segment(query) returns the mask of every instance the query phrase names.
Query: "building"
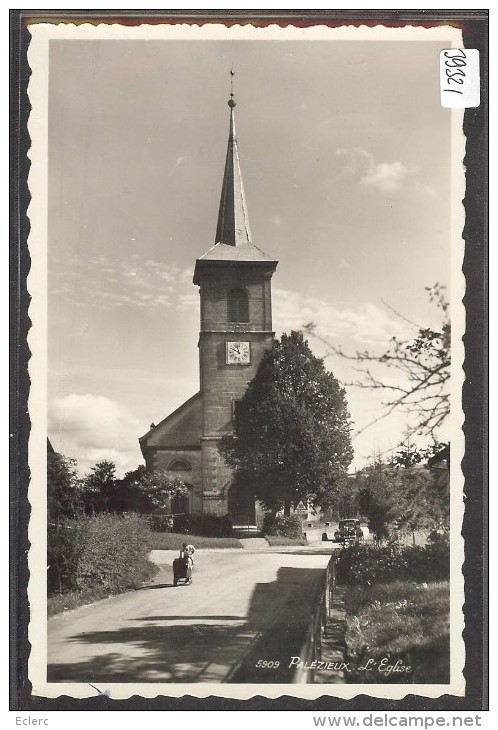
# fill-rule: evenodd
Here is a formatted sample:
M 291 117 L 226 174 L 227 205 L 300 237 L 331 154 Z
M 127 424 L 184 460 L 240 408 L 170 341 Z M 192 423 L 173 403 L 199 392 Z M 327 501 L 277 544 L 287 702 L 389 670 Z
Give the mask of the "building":
M 273 341 L 271 301 L 271 279 L 278 262 L 268 256 L 252 242 L 246 203 L 240 168 L 234 117 L 235 102 L 232 93 L 229 100 L 230 120 L 228 143 L 215 240 L 215 245 L 196 261 L 193 281 L 200 289 L 200 329 L 199 340 L 200 388 L 198 392 L 139 439 L 147 470 L 164 469 L 177 473 L 188 485 L 189 495 L 172 499 L 171 508 L 172 513 L 189 512 L 229 515 L 234 525 L 247 526 L 256 524 L 254 497 L 241 485 L 233 485 L 233 474 L 217 450 L 220 438 L 231 429 L 236 405 L 256 371 L 263 354 Z

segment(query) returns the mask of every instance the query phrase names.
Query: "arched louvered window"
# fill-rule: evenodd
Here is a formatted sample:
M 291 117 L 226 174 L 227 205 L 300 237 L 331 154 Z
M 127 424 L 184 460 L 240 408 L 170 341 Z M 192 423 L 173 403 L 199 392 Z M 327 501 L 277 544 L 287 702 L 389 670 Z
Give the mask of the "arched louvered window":
M 240 288 L 234 288 L 228 292 L 227 306 L 228 314 L 228 322 L 232 322 L 245 323 L 249 322 L 249 300 L 247 292 Z

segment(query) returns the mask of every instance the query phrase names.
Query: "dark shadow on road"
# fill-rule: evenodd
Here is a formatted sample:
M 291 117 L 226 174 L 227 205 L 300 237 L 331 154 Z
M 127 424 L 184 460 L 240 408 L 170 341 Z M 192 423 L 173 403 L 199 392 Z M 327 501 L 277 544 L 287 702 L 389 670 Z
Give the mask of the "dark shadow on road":
M 138 619 L 130 619 L 137 621 L 163 621 L 180 620 L 178 621 L 187 620 L 209 620 L 232 621 L 245 621 L 246 617 L 245 616 L 217 615 L 195 615 L 191 616 L 185 615 L 166 615 L 164 616 L 159 616 L 141 617 Z
M 233 649 L 226 657 L 227 664 L 235 663 L 245 647 L 237 639 L 238 628 L 219 625 L 201 625 L 131 627 L 114 631 L 91 632 L 73 636 L 71 640 L 98 645 L 107 644 L 113 645 L 110 653 L 98 654 L 83 662 L 76 662 L 71 664 L 49 665 L 47 677 L 49 682 L 91 682 L 95 683 L 124 682 L 193 682 L 211 662 L 216 661 L 217 647 L 226 647 L 229 642 Z
M 295 555 L 323 555 L 327 556 L 332 557 L 334 551 L 326 548 L 314 549 L 303 549 L 298 551 L 280 550 L 277 548 L 270 552 L 278 554 Z
M 179 587 L 172 584 L 174 583 L 170 583 L 168 584 L 157 584 L 146 586 L 144 586 L 138 589 L 139 591 L 148 590 L 160 589 L 167 588 L 172 588 Z
M 125 682 L 183 682 L 286 683 L 292 680 L 292 671 L 289 667 L 291 657 L 299 653 L 311 615 L 314 596 L 318 582 L 324 571 L 320 569 L 282 567 L 278 571 L 276 582 L 257 584 L 252 594 L 247 617 L 215 614 L 194 616 L 171 615 L 139 617 L 136 622 L 177 621 L 176 625 L 149 625 L 123 627 L 116 630 L 87 632 L 70 636 L 71 642 L 99 647 L 108 643 L 110 651 L 104 654 L 96 651 L 94 656 L 78 662 L 48 665 L 48 677 L 49 682 L 89 682 L 94 683 Z M 259 659 L 279 663 L 271 668 L 257 668 Z M 242 625 L 224 625 L 229 621 L 245 621 Z M 218 621 L 214 625 L 204 621 Z
M 319 569 L 309 569 L 284 567 L 279 569 L 276 582 L 257 584 L 252 597 L 248 624 L 254 623 L 258 625 L 269 604 L 273 603 L 277 612 L 271 624 L 243 659 L 228 679 L 229 683 L 291 683 L 294 671 L 290 666 L 291 657 L 299 654 L 311 616 L 315 592 L 323 572 Z M 261 667 L 262 662 L 274 663 L 271 667 Z

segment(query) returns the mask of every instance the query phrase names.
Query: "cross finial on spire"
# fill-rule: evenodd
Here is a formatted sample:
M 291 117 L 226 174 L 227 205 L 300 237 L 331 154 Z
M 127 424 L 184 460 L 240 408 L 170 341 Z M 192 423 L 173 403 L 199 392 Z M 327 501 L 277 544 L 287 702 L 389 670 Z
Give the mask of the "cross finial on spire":
M 233 78 L 235 74 L 235 71 L 232 67 L 230 70 L 230 99 L 228 102 L 228 106 L 233 109 L 236 105 L 234 98 L 233 82 Z

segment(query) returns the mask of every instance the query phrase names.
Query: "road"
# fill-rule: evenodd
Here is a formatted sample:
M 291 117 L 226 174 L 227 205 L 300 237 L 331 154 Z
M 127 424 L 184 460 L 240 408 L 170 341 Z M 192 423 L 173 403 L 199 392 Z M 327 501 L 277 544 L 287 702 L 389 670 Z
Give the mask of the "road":
M 154 584 L 52 617 L 48 622 L 48 682 L 85 682 L 103 684 L 115 682 L 288 682 L 291 676 L 288 666 L 290 657 L 299 653 L 312 609 L 314 595 L 331 553 L 330 549 L 297 548 L 266 551 L 236 550 L 196 551 L 193 585 L 173 587 L 171 565 L 176 552 L 155 550 L 154 559 L 161 567 Z M 279 662 L 279 667 L 270 669 L 256 668 L 259 659 Z

